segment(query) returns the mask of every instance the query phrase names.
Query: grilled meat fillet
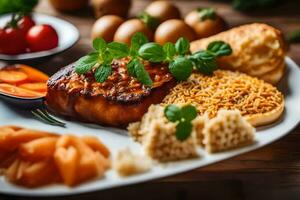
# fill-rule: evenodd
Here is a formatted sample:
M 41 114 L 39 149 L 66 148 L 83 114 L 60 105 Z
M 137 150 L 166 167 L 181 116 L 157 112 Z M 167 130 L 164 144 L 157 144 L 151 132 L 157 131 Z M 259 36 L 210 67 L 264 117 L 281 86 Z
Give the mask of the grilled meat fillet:
M 145 63 L 145 68 L 149 74 L 153 82 L 153 86 L 149 87 L 142 84 L 134 78 L 128 75 L 126 66 L 128 61 L 125 59 L 113 61 L 112 66 L 113 72 L 103 84 L 95 81 L 93 72 L 83 75 L 77 74 L 74 70 L 74 65 L 67 66 L 59 71 L 50 78 L 48 82 L 48 90 L 46 98 L 46 105 L 54 112 L 64 116 L 76 118 L 82 121 L 97 123 L 97 124 L 121 127 L 125 127 L 131 122 L 139 121 L 150 105 L 160 103 L 164 97 L 168 94 L 171 88 L 175 86 L 176 82 L 168 71 L 167 66 L 153 66 L 149 63 Z

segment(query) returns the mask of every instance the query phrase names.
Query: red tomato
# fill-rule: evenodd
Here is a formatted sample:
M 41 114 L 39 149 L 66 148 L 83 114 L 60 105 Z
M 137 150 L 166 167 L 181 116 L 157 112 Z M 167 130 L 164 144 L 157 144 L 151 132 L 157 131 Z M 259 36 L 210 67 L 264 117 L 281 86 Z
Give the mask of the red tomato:
M 1 29 L 0 32 L 0 53 L 5 54 L 9 54 L 11 55 L 18 54 L 26 52 L 26 42 L 22 31 L 18 28 L 14 28 L 8 27 L 10 28 Z
M 28 32 L 26 36 L 26 39 L 29 49 L 34 52 L 39 51 L 48 50 L 54 48 L 58 46 L 58 35 L 54 28 L 52 26 L 48 25 L 35 25 L 37 26 L 33 26 Z
M 18 26 L 22 31 L 24 34 L 25 35 L 26 35 L 30 28 L 36 25 L 35 24 L 35 23 L 31 17 L 27 15 L 23 16 L 18 22 Z

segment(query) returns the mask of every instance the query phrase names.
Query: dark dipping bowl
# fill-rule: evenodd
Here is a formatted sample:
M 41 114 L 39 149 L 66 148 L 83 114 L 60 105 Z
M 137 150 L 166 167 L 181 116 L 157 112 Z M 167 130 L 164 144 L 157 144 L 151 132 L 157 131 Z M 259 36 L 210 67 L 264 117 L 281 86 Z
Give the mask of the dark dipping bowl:
M 7 103 L 20 108 L 28 110 L 39 108 L 40 108 L 44 107 L 44 103 L 45 97 L 29 98 L 25 98 L 14 96 L 1 92 L 0 93 L 0 99 Z

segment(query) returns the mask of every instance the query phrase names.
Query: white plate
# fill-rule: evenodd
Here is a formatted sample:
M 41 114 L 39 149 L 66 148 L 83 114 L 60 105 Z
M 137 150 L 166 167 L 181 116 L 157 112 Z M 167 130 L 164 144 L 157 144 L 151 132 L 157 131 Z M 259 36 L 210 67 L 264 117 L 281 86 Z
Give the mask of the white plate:
M 201 157 L 196 159 L 165 164 L 156 165 L 151 171 L 147 173 L 126 178 L 120 178 L 112 169 L 107 173 L 105 178 L 89 182 L 73 188 L 69 188 L 62 185 L 55 185 L 34 189 L 28 189 L 9 184 L 2 177 L 0 180 L 0 193 L 12 194 L 16 195 L 47 196 L 68 195 L 89 192 L 126 185 L 147 181 L 154 179 L 168 176 L 187 171 L 230 158 L 231 157 L 259 148 L 277 140 L 290 132 L 297 125 L 300 120 L 300 108 L 299 104 L 300 100 L 300 71 L 297 65 L 288 57 L 286 61 L 288 68 L 286 76 L 279 85 L 285 95 L 285 112 L 281 120 L 271 126 L 267 127 L 259 128 L 256 137 L 256 142 L 254 145 L 230 151 L 209 155 L 199 149 Z M 141 147 L 132 141 L 123 130 L 108 128 L 80 123 L 67 122 L 67 128 L 54 127 L 46 125 L 34 119 L 30 115 L 7 106 L 2 102 L 0 102 L 0 125 L 12 124 L 44 130 L 53 131 L 60 133 L 74 133 L 82 135 L 86 134 L 98 136 L 109 148 L 112 152 L 112 157 L 120 149 L 129 146 L 131 149 L 139 151 Z
M 29 53 L 25 53 L 16 55 L 12 55 L 0 54 L 0 60 L 10 61 L 25 60 L 37 59 L 38 58 L 46 57 L 60 53 L 72 47 L 78 40 L 80 36 L 78 29 L 75 26 L 68 22 L 64 20 L 51 16 L 42 14 L 34 13 L 33 15 L 33 19 L 34 19 L 37 25 L 42 24 L 48 24 L 54 27 L 54 28 L 57 32 L 59 37 L 59 42 L 58 47 L 49 50 L 37 52 Z M 10 20 L 11 16 L 11 14 L 5 14 L 7 15 L 0 16 L 0 27 L 2 27 Z

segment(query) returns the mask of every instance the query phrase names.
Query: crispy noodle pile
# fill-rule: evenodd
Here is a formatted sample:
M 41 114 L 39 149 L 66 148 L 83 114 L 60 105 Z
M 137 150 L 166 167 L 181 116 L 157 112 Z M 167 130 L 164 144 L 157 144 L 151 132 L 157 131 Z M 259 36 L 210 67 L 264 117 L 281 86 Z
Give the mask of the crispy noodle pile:
M 215 117 L 219 109 L 231 110 L 238 109 L 244 117 L 251 115 L 267 113 L 281 106 L 284 100 L 283 95 L 274 86 L 256 78 L 254 78 L 242 73 L 223 70 L 216 70 L 212 76 L 208 76 L 200 74 L 194 74 L 186 81 L 179 84 L 173 88 L 169 95 L 166 96 L 161 105 L 189 103 L 197 107 L 197 109 L 200 115 L 207 114 L 209 118 Z

